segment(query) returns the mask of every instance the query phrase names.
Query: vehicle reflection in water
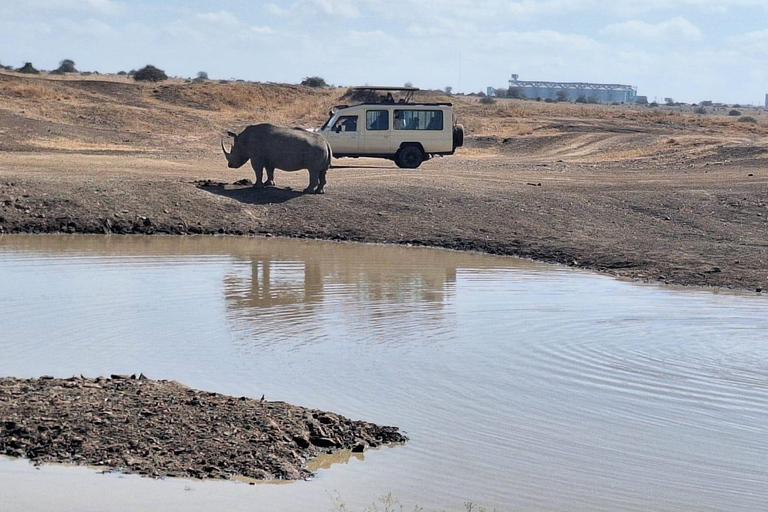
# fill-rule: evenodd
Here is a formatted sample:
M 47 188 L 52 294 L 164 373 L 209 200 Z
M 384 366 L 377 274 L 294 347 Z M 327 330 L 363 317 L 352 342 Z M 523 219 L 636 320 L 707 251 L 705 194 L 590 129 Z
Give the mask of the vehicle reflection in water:
M 410 330 L 423 340 L 430 337 L 430 325 L 440 332 L 444 317 L 449 314 L 451 300 L 455 294 L 457 270 L 466 259 L 466 255 L 446 251 L 416 250 L 412 248 L 338 244 L 314 244 L 292 243 L 279 254 L 259 252 L 252 256 L 247 267 L 238 265 L 235 271 L 226 275 L 224 290 L 228 312 L 237 332 L 247 337 L 246 343 L 261 347 L 276 343 L 284 344 L 288 338 L 298 344 L 310 344 L 344 330 L 348 319 L 363 323 L 368 337 L 375 342 L 407 342 Z M 404 338 L 392 340 L 393 324 Z M 350 295 L 356 307 L 349 307 Z

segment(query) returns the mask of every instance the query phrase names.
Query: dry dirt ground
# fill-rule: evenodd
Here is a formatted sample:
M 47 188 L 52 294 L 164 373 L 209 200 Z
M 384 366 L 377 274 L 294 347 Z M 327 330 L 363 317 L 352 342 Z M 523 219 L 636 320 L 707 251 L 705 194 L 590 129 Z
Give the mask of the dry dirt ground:
M 327 107 L 338 102 L 343 90 L 313 90 L 300 87 L 244 83 L 184 82 L 144 85 L 121 81 L 58 80 L 0 74 L 0 233 L 219 233 L 287 236 L 433 246 L 518 256 L 586 268 L 627 278 L 676 284 L 762 290 L 768 283 L 768 116 L 759 109 L 742 110 L 758 122 L 742 122 L 725 109 L 710 108 L 706 115 L 694 114 L 689 107 L 597 106 L 510 100 L 484 106 L 472 97 L 454 97 L 456 112 L 468 130 L 466 145 L 455 156 L 430 160 L 416 170 L 401 170 L 388 160 L 338 159 L 330 171 L 325 195 L 302 195 L 308 173 L 276 173 L 277 188 L 253 189 L 244 180 L 254 180 L 250 166 L 230 171 L 218 146 L 222 132 L 262 121 L 309 126 L 321 124 Z

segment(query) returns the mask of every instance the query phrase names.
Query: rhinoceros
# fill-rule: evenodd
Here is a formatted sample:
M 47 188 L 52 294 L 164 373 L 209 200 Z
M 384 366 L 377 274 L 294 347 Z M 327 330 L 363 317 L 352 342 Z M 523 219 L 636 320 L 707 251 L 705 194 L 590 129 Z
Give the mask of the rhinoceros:
M 234 140 L 231 150 L 228 154 L 222 139 L 222 149 L 227 159 L 229 168 L 239 168 L 250 159 L 256 176 L 255 187 L 274 186 L 274 170 L 295 171 L 308 168 L 309 174 L 309 185 L 303 192 L 322 194 L 326 183 L 326 173 L 331 164 L 332 154 L 331 147 L 322 135 L 301 129 L 263 123 L 246 127 L 240 134 L 227 132 Z M 267 172 L 267 181 L 262 183 L 264 167 Z

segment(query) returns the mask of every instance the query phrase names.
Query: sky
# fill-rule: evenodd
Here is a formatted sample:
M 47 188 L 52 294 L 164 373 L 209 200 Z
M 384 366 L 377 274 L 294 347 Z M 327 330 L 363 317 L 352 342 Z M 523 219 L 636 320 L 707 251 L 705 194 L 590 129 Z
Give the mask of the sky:
M 506 87 L 513 72 L 523 80 L 614 83 L 638 86 L 638 93 L 661 102 L 666 98 L 689 103 L 704 101 L 763 105 L 768 91 L 768 0 L 274 0 L 270 1 L 136 0 L 1 0 L 0 5 L 0 64 L 18 67 L 29 61 L 38 69 L 54 70 L 64 58 L 73 60 L 78 70 L 111 73 L 155 65 L 171 76 L 194 77 L 203 70 L 213 79 L 239 79 L 264 82 L 298 83 L 307 76 L 320 76 L 333 85 L 380 85 L 401 86 L 408 82 L 420 88 L 445 89 L 466 93 L 484 91 L 489 87 Z

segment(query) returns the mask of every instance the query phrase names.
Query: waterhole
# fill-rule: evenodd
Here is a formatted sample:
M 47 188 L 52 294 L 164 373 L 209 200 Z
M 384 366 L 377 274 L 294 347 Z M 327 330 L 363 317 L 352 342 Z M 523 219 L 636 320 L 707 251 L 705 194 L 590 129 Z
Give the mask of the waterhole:
M 170 479 L 163 481 L 53 465 L 36 469 L 24 460 L 0 458 L 0 511 L 88 511 L 333 510 L 343 503 L 347 510 L 363 510 L 388 493 L 408 510 L 465 510 L 465 502 L 501 511 L 765 511 L 768 495 L 768 304 L 762 295 L 674 289 L 623 282 L 606 277 L 513 259 L 424 249 L 268 239 L 179 237 L 0 236 L 0 375 L 22 377 L 144 373 L 151 378 L 176 380 L 198 389 L 284 401 L 400 428 L 412 439 L 407 445 L 314 460 L 315 480 L 276 485 Z

